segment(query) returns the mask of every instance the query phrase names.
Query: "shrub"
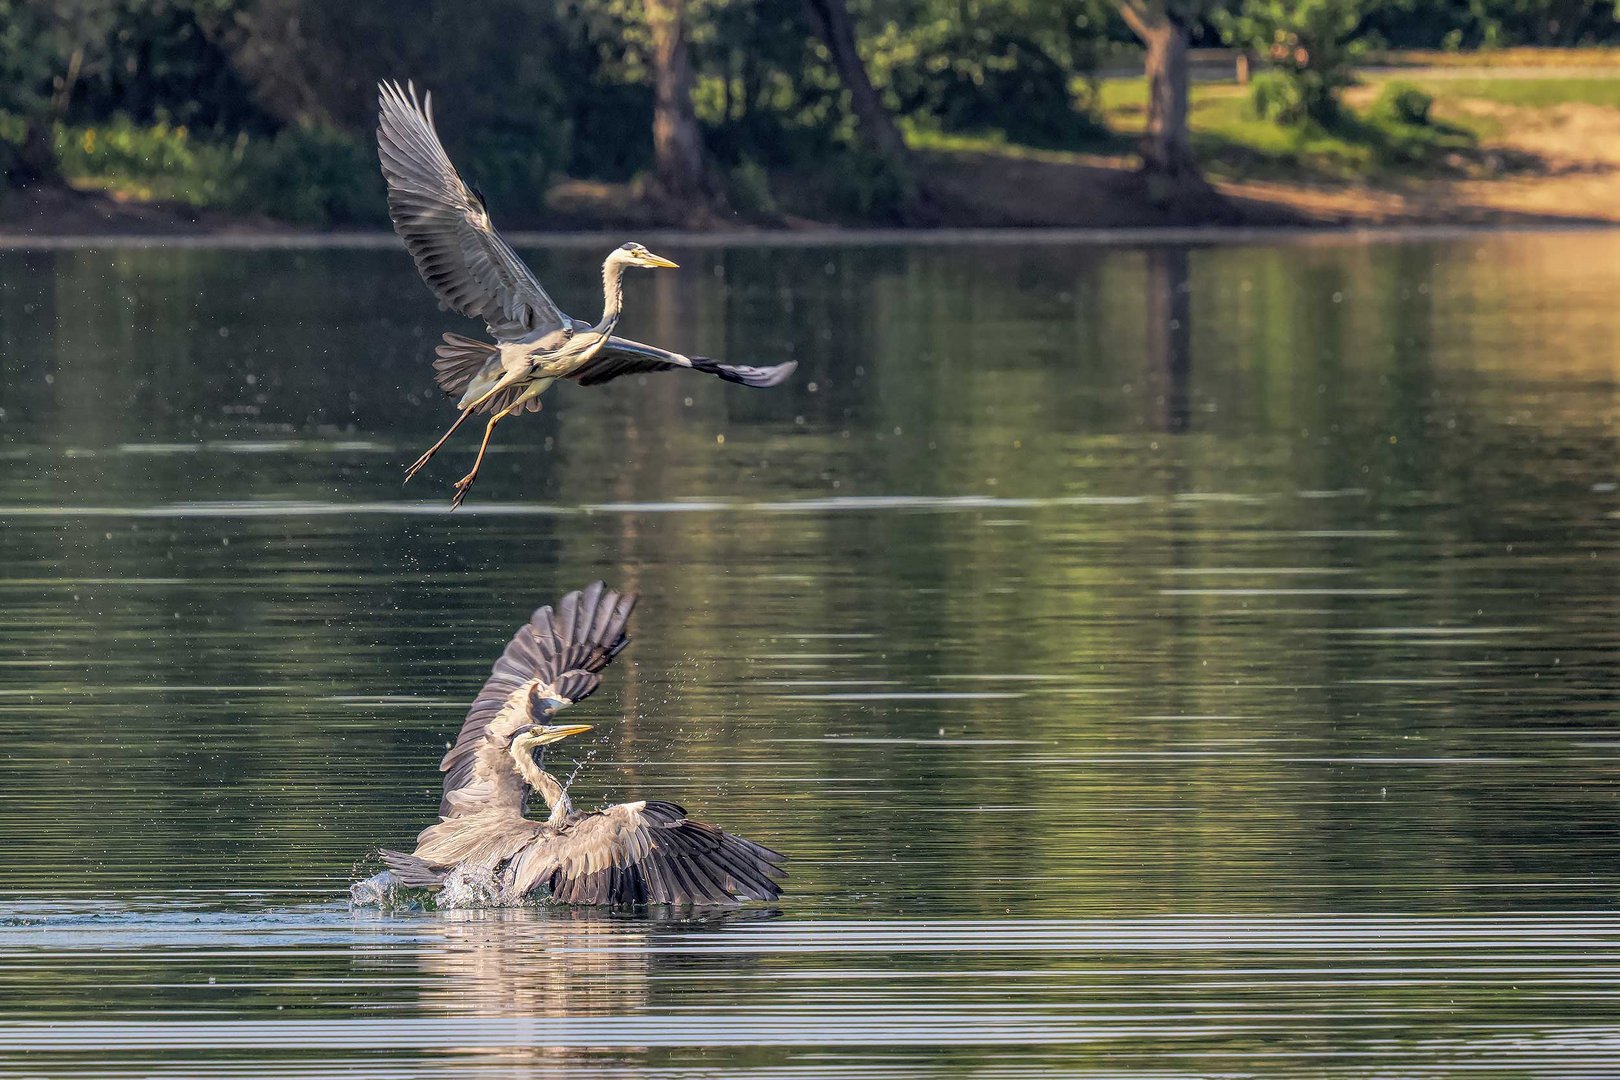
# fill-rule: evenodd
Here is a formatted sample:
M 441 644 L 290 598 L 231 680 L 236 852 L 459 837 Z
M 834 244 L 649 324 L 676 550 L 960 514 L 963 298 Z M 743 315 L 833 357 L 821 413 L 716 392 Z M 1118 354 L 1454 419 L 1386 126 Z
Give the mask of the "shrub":
M 859 146 L 851 146 L 830 169 L 828 200 L 836 208 L 863 218 L 896 218 L 906 201 L 908 180 L 898 172 L 888 159 Z
M 377 220 L 385 204 L 383 183 L 371 147 L 339 132 L 315 127 L 285 129 L 271 139 L 248 142 L 242 151 L 235 188 L 228 201 L 236 208 L 303 224 L 319 226 Z
M 64 175 L 119 189 L 139 189 L 145 196 L 183 201 L 199 205 L 215 205 L 225 200 L 237 168 L 236 153 L 231 147 L 195 141 L 185 127 L 161 123 L 149 126 L 137 125 L 121 115 L 102 124 L 82 127 L 58 126 L 55 130 L 55 151 Z
M 12 182 L 13 175 L 21 171 L 21 147 L 26 134 L 26 123 L 22 118 L 0 110 L 0 190 Z
M 729 200 L 733 208 L 744 214 L 759 215 L 773 214 L 776 210 L 775 202 L 770 187 L 769 175 L 762 165 L 750 158 L 744 158 L 729 174 L 728 192 Z
M 1266 71 L 1255 76 L 1251 83 L 1251 105 L 1257 117 L 1285 125 L 1298 124 L 1306 119 L 1307 114 L 1305 98 L 1297 82 L 1280 72 Z
M 467 154 L 464 177 L 487 202 L 502 223 L 522 224 L 542 215 L 550 177 L 547 155 L 532 147 L 532 139 L 515 136 L 507 139 L 483 138 Z
M 318 128 L 289 128 L 272 138 L 250 139 L 245 135 L 228 144 L 195 140 L 185 127 L 161 123 L 145 127 L 119 117 L 98 126 L 56 128 L 56 150 L 65 175 L 100 186 L 157 198 L 260 214 L 306 225 L 321 226 L 379 220 L 384 206 L 383 184 L 370 146 L 337 132 Z
M 1433 97 L 1415 87 L 1397 82 L 1386 85 L 1365 116 L 1365 124 L 1376 147 L 1381 161 L 1390 165 L 1434 166 L 1449 161 L 1456 155 L 1465 154 L 1474 147 L 1474 139 L 1470 132 L 1433 119 L 1432 113 Z
M 57 73 L 59 62 L 65 59 L 60 43 L 50 32 L 51 14 L 48 6 L 23 0 L 0 0 L 0 113 L 16 118 L 18 122 L 43 115 L 48 100 L 52 77 Z
M 63 169 L 72 175 L 119 177 L 141 180 L 192 173 L 199 166 L 199 157 L 190 141 L 187 128 L 160 124 L 149 127 L 135 125 L 125 117 L 119 116 L 103 124 L 78 128 L 59 127 L 56 133 L 56 150 Z
M 1399 82 L 1391 82 L 1384 87 L 1372 106 L 1370 115 L 1375 119 L 1413 126 L 1428 126 L 1431 121 L 1431 111 L 1434 99 L 1431 95 L 1412 85 Z
M 19 144 L 0 136 L 0 192 L 13 183 L 14 175 L 21 172 L 21 157 Z
M 1275 88 L 1262 92 L 1256 87 L 1255 110 L 1287 124 L 1307 120 L 1330 127 L 1341 119 L 1338 93 L 1355 82 L 1354 66 L 1366 50 L 1367 41 L 1359 35 L 1363 0 L 1255 0 L 1234 13 L 1217 10 L 1213 17 L 1228 44 L 1251 51 L 1269 64 L 1274 74 L 1292 84 L 1290 96 Z
M 898 115 L 946 133 L 998 132 L 1014 143 L 1061 148 L 1097 138 L 1106 131 L 1098 118 L 1073 91 L 1074 73 L 1036 42 L 1012 30 L 944 21 L 927 27 L 903 30 L 891 25 L 875 44 L 871 74 Z

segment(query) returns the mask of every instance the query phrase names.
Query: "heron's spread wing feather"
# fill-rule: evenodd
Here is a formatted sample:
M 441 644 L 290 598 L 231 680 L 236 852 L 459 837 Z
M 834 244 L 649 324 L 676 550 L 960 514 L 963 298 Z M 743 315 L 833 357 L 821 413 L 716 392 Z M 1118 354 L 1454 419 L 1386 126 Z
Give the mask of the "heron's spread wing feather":
M 692 367 L 692 360 L 684 355 L 613 336 L 594 357 L 571 372 L 568 377 L 584 386 L 597 385 L 625 375 L 644 372 L 663 371 Z
M 389 870 L 393 872 L 399 883 L 409 887 L 424 888 L 437 888 L 444 880 L 445 872 L 430 865 L 416 856 L 382 848 L 378 853 Z
M 465 185 L 448 158 L 437 135 L 431 115 L 431 94 L 419 102 L 413 87 L 387 81 L 379 86 L 378 150 L 388 187 L 389 211 L 396 231 L 408 247 L 423 278 L 446 305 L 463 316 L 483 319 L 498 340 L 516 340 L 571 327 L 530 270 L 495 231 L 482 201 Z
M 537 835 L 531 844 L 513 858 L 507 872 L 507 892 L 516 898 L 540 892 L 557 902 L 578 904 L 656 904 L 729 906 L 742 899 L 771 900 L 780 897 L 783 855 L 688 817 L 682 808 L 669 802 L 649 801 L 616 805 L 598 813 L 578 816 L 560 830 Z
M 544 606 L 514 635 L 470 709 L 455 743 L 445 754 L 440 767 L 445 776 L 440 815 L 449 817 L 497 806 L 522 814 L 525 787 L 507 751 L 512 734 L 523 725 L 544 721 L 548 707 L 555 711 L 586 698 L 599 687 L 600 673 L 628 643 L 626 625 L 637 600 L 634 594 L 621 594 L 596 581 L 583 590 L 568 594 L 555 607 Z
M 759 367 L 723 364 L 705 357 L 692 357 L 615 336 L 593 358 L 572 371 L 567 377 L 584 386 L 598 385 L 629 374 L 673 370 L 682 368 L 714 375 L 727 381 L 754 387 L 770 387 L 784 381 L 797 366 L 796 360 L 770 367 Z

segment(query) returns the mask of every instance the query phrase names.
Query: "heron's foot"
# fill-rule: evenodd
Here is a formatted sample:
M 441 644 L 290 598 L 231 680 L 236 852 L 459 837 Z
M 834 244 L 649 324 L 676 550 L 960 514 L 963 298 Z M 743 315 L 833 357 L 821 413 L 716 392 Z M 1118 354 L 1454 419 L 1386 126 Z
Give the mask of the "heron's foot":
M 434 451 L 430 450 L 417 459 L 405 472 L 403 483 L 408 483 L 431 459 L 434 455 Z
M 462 505 L 476 478 L 477 474 L 476 470 L 455 483 L 455 493 L 452 499 L 451 506 L 452 511 Z

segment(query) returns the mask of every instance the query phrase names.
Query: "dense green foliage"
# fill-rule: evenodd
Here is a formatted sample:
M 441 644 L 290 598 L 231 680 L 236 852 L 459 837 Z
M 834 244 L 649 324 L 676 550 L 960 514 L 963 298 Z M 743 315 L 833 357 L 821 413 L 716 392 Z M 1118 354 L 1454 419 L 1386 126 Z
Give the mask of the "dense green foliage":
M 1434 98 L 1427 91 L 1396 80 L 1385 85 L 1360 123 L 1371 135 L 1371 139 L 1384 165 L 1433 165 L 1451 155 L 1468 150 L 1474 144 L 1471 135 L 1463 130 L 1434 120 L 1431 115 Z
M 542 192 L 561 175 L 630 182 L 652 167 L 652 56 L 641 0 L 488 0 L 472 12 L 458 0 L 420 0 L 408 6 L 361 0 L 0 0 L 0 176 L 17 181 L 20 147 L 55 147 L 63 172 L 77 182 L 316 224 L 379 222 L 382 211 L 370 133 L 377 79 L 405 76 L 434 91 L 449 150 L 512 225 L 530 224 L 544 214 Z M 882 103 L 911 133 L 943 137 L 972 136 L 1046 148 L 1095 147 L 1104 133 L 1095 74 L 1103 61 L 1133 41 L 1109 0 L 848 0 L 861 54 Z M 753 215 L 793 210 L 798 199 L 860 215 L 880 214 L 900 196 L 902 181 L 861 143 L 844 84 L 800 3 L 781 0 L 687 0 L 694 106 L 714 171 L 734 208 Z M 1351 124 L 1337 104 L 1367 44 L 1450 45 L 1595 42 L 1617 38 L 1615 1 L 1524 0 L 1224 0 L 1196 5 L 1195 43 L 1243 47 L 1262 61 L 1252 101 L 1259 115 L 1283 126 Z M 1430 128 L 1411 99 L 1366 120 L 1381 128 Z
M 185 127 L 166 124 L 138 125 L 122 116 L 101 125 L 57 128 L 56 151 L 66 175 L 117 182 L 122 188 L 147 197 L 263 214 L 296 223 L 323 226 L 380 221 L 383 191 L 370 148 L 352 137 L 325 127 L 290 127 L 272 136 L 253 138 L 244 135 L 229 144 L 196 139 Z
M 1040 146 L 1067 146 L 1097 133 L 1097 119 L 1076 94 L 1076 78 L 1093 72 L 1108 38 L 1110 8 L 1096 2 L 1062 3 L 1045 0 L 875 0 L 867 5 L 868 67 L 891 109 L 921 126 L 948 133 L 1000 132 L 1013 141 Z
M 1468 0 L 1464 2 L 1426 2 L 1422 0 L 1384 0 L 1367 8 L 1365 30 L 1392 47 L 1410 48 L 1477 49 L 1522 45 L 1566 47 L 1620 43 L 1620 25 L 1613 0 Z
M 1215 19 L 1225 41 L 1262 59 L 1271 69 L 1269 77 L 1256 81 L 1254 100 L 1259 115 L 1289 124 L 1309 120 L 1327 125 L 1339 120 L 1338 93 L 1353 83 L 1355 65 L 1367 43 L 1356 35 L 1362 16 L 1362 0 L 1248 0 L 1239 9 L 1217 11 Z
M 48 22 L 42 9 L 24 0 L 0 0 L 0 111 L 15 115 L 27 115 L 42 109 L 48 100 L 48 88 L 54 69 L 55 51 L 47 40 Z

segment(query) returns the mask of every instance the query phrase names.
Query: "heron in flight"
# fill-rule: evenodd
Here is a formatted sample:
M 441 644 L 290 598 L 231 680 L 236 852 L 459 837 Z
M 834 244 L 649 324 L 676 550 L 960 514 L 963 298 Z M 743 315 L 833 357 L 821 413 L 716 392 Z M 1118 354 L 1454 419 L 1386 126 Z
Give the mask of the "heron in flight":
M 480 451 L 470 472 L 457 483 L 451 509 L 460 505 L 475 479 L 497 422 L 514 413 L 540 410 L 540 395 L 558 378 L 591 387 L 631 373 L 688 369 L 754 388 L 779 385 L 797 367 L 794 361 L 768 367 L 729 365 L 705 357 L 685 355 L 614 336 L 622 308 L 622 275 L 627 268 L 675 268 L 677 264 L 632 241 L 610 252 L 603 264 L 604 312 L 595 326 L 562 314 L 529 268 L 495 230 L 481 196 L 461 180 L 439 140 L 432 117 L 430 93 L 419 101 L 413 85 L 380 83 L 378 143 L 392 221 L 422 276 L 446 307 L 466 317 L 484 320 L 492 343 L 446 332 L 433 367 L 439 388 L 456 400 L 460 414 L 445 435 L 406 470 L 406 481 L 422 468 L 471 414 L 490 414 Z
M 742 899 L 769 900 L 779 897 L 783 855 L 694 819 L 673 802 L 644 800 L 584 813 L 574 808 L 564 784 L 543 768 L 545 748 L 592 729 L 590 724 L 553 724 L 556 713 L 596 691 L 602 671 L 628 642 L 625 628 L 636 598 L 610 591 L 599 581 L 539 610 L 513 637 L 469 711 L 459 735 L 440 763 L 445 775 L 439 822 L 419 834 L 414 852 L 381 851 L 388 870 L 350 892 L 359 902 L 380 898 L 392 884 L 438 891 L 456 880 L 480 883 L 480 900 L 509 905 L 537 897 L 570 904 L 623 905 L 733 905 Z M 543 820 L 526 816 L 529 794 L 537 794 L 550 812 Z

